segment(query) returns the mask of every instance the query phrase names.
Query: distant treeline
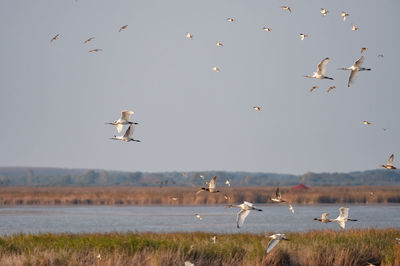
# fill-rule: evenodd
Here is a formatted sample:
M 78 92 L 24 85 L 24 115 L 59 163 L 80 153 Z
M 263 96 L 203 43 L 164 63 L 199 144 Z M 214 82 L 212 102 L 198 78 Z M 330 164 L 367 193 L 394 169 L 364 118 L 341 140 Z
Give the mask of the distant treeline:
M 201 192 L 197 194 L 198 188 L 188 187 L 105 187 L 0 187 L 0 205 L 78 205 L 82 204 L 87 205 L 206 205 L 239 203 L 244 201 L 248 201 L 259 204 L 271 203 L 270 197 L 274 195 L 276 187 L 264 187 L 260 186 L 252 187 L 229 187 L 225 185 L 219 188 L 220 193 L 215 193 Z M 377 187 L 359 186 L 333 187 L 319 187 L 312 187 L 306 190 L 297 190 L 290 187 L 280 187 L 283 199 L 295 205 L 300 204 L 319 204 L 324 203 L 347 204 L 375 204 L 400 203 L 400 186 Z
M 389 185 L 400 186 L 400 170 L 372 170 L 359 172 L 341 173 L 314 173 L 310 172 L 303 175 L 298 175 L 267 173 L 237 172 L 215 171 L 193 172 L 161 172 L 157 173 L 141 172 L 128 172 L 97 170 L 77 169 L 41 168 L 16 167 L 0 167 L 0 186 L 181 186 L 199 186 L 210 180 L 214 175 L 218 176 L 217 183 L 224 184 L 226 180 L 230 180 L 232 186 L 292 186 L 300 183 L 310 186 L 349 186 L 372 185 L 387 186 Z

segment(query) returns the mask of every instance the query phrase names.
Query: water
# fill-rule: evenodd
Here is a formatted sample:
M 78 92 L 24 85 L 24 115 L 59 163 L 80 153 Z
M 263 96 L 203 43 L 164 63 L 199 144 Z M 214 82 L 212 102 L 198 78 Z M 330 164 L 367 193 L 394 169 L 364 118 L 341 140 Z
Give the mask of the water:
M 189 232 L 200 231 L 216 233 L 228 233 L 249 232 L 253 233 L 272 232 L 293 232 L 306 231 L 314 229 L 339 229 L 338 223 L 323 224 L 312 219 L 316 217 L 320 217 L 323 212 L 328 212 L 331 218 L 337 218 L 340 205 L 327 205 L 295 206 L 295 214 L 291 213 L 286 205 L 258 205 L 264 212 L 253 211 L 247 218 L 243 227 L 239 229 L 236 228 L 236 214 L 239 209 L 234 208 L 230 209 L 223 206 L 186 206 L 182 207 L 162 206 L 129 206 L 125 207 L 103 206 L 58 207 L 10 207 L 0 208 L 0 234 L 29 233 L 62 233 L 67 232 L 71 233 L 118 232 Z M 345 228 L 400 228 L 400 205 L 350 205 L 350 211 L 349 218 L 358 219 L 358 222 L 348 222 Z M 198 213 L 203 217 L 201 221 L 194 216 Z

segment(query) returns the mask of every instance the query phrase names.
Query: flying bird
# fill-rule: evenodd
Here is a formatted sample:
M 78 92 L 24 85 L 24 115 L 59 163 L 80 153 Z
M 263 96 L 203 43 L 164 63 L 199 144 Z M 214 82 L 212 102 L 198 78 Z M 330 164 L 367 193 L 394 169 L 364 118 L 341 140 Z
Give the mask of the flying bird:
M 253 109 L 259 112 L 260 112 L 262 107 L 260 106 L 253 106 Z
M 294 208 L 289 202 L 289 209 L 294 215 Z
M 212 193 L 216 193 L 220 192 L 220 191 L 216 189 L 216 180 L 217 176 L 214 176 L 210 181 L 209 183 L 208 181 L 208 188 L 203 187 L 198 191 L 195 193 L 197 194 L 203 191 L 206 191 Z
M 362 48 L 361 49 L 361 55 L 365 50 L 366 52 L 368 48 L 364 47 Z
M 318 86 L 313 86 L 310 90 L 311 93 L 312 91 L 318 88 Z
M 84 45 L 85 44 L 93 40 L 94 38 L 95 37 L 92 37 L 88 38 L 88 39 L 84 41 Z
M 139 140 L 133 139 L 132 136 L 134 131 L 135 123 L 131 124 L 130 124 L 128 128 L 125 132 L 123 136 L 115 136 L 115 135 L 110 139 L 117 140 L 121 140 L 125 142 L 135 141 L 136 142 L 142 142 Z
M 50 43 L 51 43 L 56 40 L 58 39 L 59 35 L 60 34 L 56 34 L 55 36 L 51 38 Z
M 229 22 L 234 22 L 236 20 L 233 18 L 227 18 L 226 20 Z
M 267 254 L 278 244 L 280 240 L 288 240 L 290 239 L 286 238 L 285 234 L 276 234 L 269 236 L 265 235 L 265 237 L 270 238 L 271 238 L 270 242 L 268 244 L 266 251 Z
M 347 16 L 349 16 L 349 14 L 343 11 L 342 13 L 341 11 L 341 14 L 343 22 L 345 21 Z
M 284 10 L 288 10 L 287 11 L 291 12 L 291 8 L 288 6 L 282 6 L 280 7 Z
M 189 261 L 185 261 L 184 266 L 194 266 L 194 263 L 192 263 Z
M 307 37 L 309 36 L 306 34 L 301 33 L 300 35 L 300 39 L 303 40 Z
M 263 29 L 264 31 L 271 32 L 272 30 L 272 29 L 266 26 L 264 26 Z
M 105 123 L 107 124 L 114 125 L 119 133 L 120 133 L 123 127 L 123 125 L 134 124 L 139 124 L 129 121 L 130 117 L 130 115 L 133 115 L 134 113 L 133 111 L 129 110 L 123 110 L 119 119 L 115 121 L 110 123 Z
M 326 16 L 327 15 L 329 11 L 324 8 L 321 8 L 321 9 L 320 13 L 324 16 Z
M 321 218 L 315 218 L 313 219 L 319 221 L 323 223 L 328 223 L 333 221 L 329 219 L 328 218 L 328 213 L 322 213 Z
M 121 31 L 126 29 L 128 26 L 129 25 L 124 25 L 120 27 L 119 32 L 121 32 Z
M 350 87 L 352 83 L 353 83 L 357 76 L 359 71 L 368 71 L 372 70 L 370 68 L 366 68 L 362 67 L 361 66 L 364 60 L 364 56 L 361 56 L 351 67 L 345 68 L 338 68 L 341 70 L 351 70 L 350 76 L 348 82 L 348 87 Z
M 102 49 L 93 49 L 88 52 L 90 53 L 96 53 L 104 50 Z
M 230 199 L 228 198 L 230 197 L 226 194 L 224 194 L 225 201 L 226 200 Z
M 356 221 L 358 220 L 348 218 L 349 210 L 349 208 L 342 207 L 339 209 L 340 213 L 339 215 L 336 219 L 330 220 L 331 222 L 336 221 L 342 229 L 345 229 L 345 223 L 349 221 Z
M 195 218 L 196 217 L 200 220 L 202 220 L 202 218 L 200 214 L 195 214 Z
M 216 44 L 217 46 L 222 47 L 223 45 L 221 42 L 217 41 Z
M 363 121 L 363 124 L 366 125 L 371 125 L 371 122 L 367 121 Z
M 310 75 L 306 75 L 305 77 L 309 78 L 324 79 L 328 79 L 332 80 L 334 79 L 326 76 L 325 77 L 326 69 L 327 65 L 329 61 L 329 59 L 328 57 L 324 59 L 317 65 L 317 72 L 314 72 L 312 76 Z
M 255 207 L 252 203 L 245 201 L 242 204 L 238 205 L 229 205 L 226 207 L 230 208 L 234 207 L 239 208 L 241 209 L 237 215 L 237 221 L 236 219 L 237 227 L 238 228 L 240 228 L 243 224 L 246 218 L 249 214 L 251 210 L 263 211 L 261 209 L 255 208 Z
M 271 200 L 274 202 L 278 202 L 278 203 L 282 202 L 286 202 L 287 201 L 283 200 L 280 192 L 279 187 L 276 189 L 275 196 L 276 197 L 271 197 Z
M 220 72 L 220 68 L 219 68 L 216 66 L 215 65 L 212 69 L 216 72 Z
M 327 91 L 328 93 L 332 90 L 336 88 L 335 86 L 330 86 Z
M 191 33 L 187 33 L 186 36 L 188 39 L 193 39 L 193 35 Z
M 391 164 L 393 164 L 394 154 L 392 154 L 388 160 L 387 164 L 385 165 L 381 165 L 382 167 L 390 170 L 398 169 Z
M 352 26 L 352 31 L 356 31 L 360 29 L 357 27 L 356 27 L 353 23 Z
M 231 185 L 230 180 L 226 180 L 225 184 L 229 186 L 230 188 Z

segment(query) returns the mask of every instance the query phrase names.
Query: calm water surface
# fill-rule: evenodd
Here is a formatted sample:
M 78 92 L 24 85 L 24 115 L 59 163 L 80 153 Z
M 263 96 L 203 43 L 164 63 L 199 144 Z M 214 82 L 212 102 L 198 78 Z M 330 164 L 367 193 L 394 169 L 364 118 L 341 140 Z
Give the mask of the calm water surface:
M 320 217 L 323 212 L 328 212 L 331 219 L 338 217 L 340 205 L 327 205 L 295 206 L 295 214 L 291 213 L 286 205 L 258 205 L 264 212 L 251 212 L 247 218 L 243 227 L 239 229 L 236 228 L 236 214 L 239 209 L 234 208 L 230 209 L 223 206 L 186 206 L 182 207 L 164 206 L 133 206 L 121 207 L 99 206 L 64 207 L 6 207 L 0 208 L 0 234 L 29 233 L 43 233 L 47 232 L 58 233 L 66 232 L 77 233 L 84 232 L 88 233 L 99 232 L 187 232 L 200 231 L 218 233 L 232 233 L 245 232 L 258 233 L 274 231 L 279 232 L 293 232 L 306 231 L 314 229 L 339 229 L 338 223 L 323 224 L 312 219 L 316 217 Z M 348 222 L 346 228 L 400 228 L 400 205 L 350 205 L 350 218 L 358 219 L 358 222 Z M 203 217 L 202 222 L 194 216 L 198 213 Z

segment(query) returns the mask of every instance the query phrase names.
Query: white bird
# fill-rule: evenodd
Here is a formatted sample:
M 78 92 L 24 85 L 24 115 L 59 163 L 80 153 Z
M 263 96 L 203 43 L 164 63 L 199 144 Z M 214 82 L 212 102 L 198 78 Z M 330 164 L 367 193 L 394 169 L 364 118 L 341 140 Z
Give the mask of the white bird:
M 394 158 L 394 154 L 392 154 L 388 160 L 387 164 L 385 165 L 380 165 L 384 168 L 391 170 L 398 169 L 392 165 L 393 163 Z
M 357 76 L 359 71 L 369 71 L 372 69 L 361 67 L 361 66 L 364 60 L 364 56 L 361 56 L 351 67 L 345 68 L 339 68 L 339 70 L 351 70 L 351 71 L 348 82 L 348 87 L 350 87 L 352 83 L 353 83 Z
M 101 260 L 101 254 L 99 254 L 95 257 L 99 260 Z
M 367 121 L 363 121 L 363 124 L 366 125 L 371 125 L 371 122 Z
M 324 59 L 317 65 L 317 72 L 314 72 L 312 76 L 310 75 L 306 75 L 305 77 L 309 78 L 324 79 L 328 79 L 332 80 L 334 79 L 326 76 L 325 77 L 326 69 L 327 65 L 329 61 L 329 59 L 328 57 Z
M 134 113 L 133 111 L 127 110 L 123 110 L 119 119 L 115 121 L 110 123 L 105 123 L 107 124 L 114 125 L 119 133 L 120 133 L 123 127 L 123 125 L 132 124 L 139 124 L 137 123 L 131 122 L 129 121 L 130 115 L 133 115 Z
M 290 239 L 286 238 L 285 234 L 273 234 L 275 235 L 267 236 L 267 235 L 264 237 L 271 238 L 271 240 L 268 244 L 266 251 L 267 254 L 278 244 L 280 240 L 288 240 Z
M 292 213 L 294 214 L 294 210 L 293 206 L 289 203 L 287 204 L 289 204 L 289 208 Z
M 322 213 L 321 218 L 315 218 L 313 219 L 321 222 L 324 223 L 328 223 L 332 221 L 333 220 L 328 219 L 328 213 Z
M 327 15 L 329 11 L 324 8 L 321 8 L 321 9 L 320 13 L 324 16 L 326 16 Z
M 185 261 L 184 266 L 194 266 L 194 264 L 189 261 Z
M 191 33 L 187 33 L 186 36 L 188 39 L 193 39 L 193 35 Z
M 253 106 L 253 109 L 259 112 L 260 112 L 262 107 L 260 106 Z
M 208 188 L 203 187 L 198 191 L 195 193 L 197 194 L 203 191 L 206 191 L 211 193 L 215 193 L 220 192 L 220 191 L 216 189 L 216 180 L 217 176 L 214 176 L 210 181 L 209 183 L 208 181 Z
M 270 32 L 273 30 L 269 27 L 265 26 L 263 28 L 264 31 Z
M 216 66 L 215 65 L 212 69 L 216 72 L 220 72 L 220 68 L 219 68 Z
M 291 12 L 291 8 L 288 6 L 282 6 L 280 7 L 284 10 L 288 10 L 287 11 Z
M 213 244 L 216 244 L 216 236 L 214 236 L 210 239 L 213 241 Z
M 134 130 L 135 124 L 138 124 L 136 123 L 132 123 L 134 124 L 130 124 L 128 128 L 125 132 L 123 136 L 115 136 L 115 135 L 110 139 L 117 140 L 121 140 L 125 142 L 135 141 L 136 142 L 142 142 L 139 140 L 133 139 L 132 137 Z
M 252 203 L 245 201 L 242 204 L 238 205 L 229 205 L 226 207 L 230 208 L 234 207 L 239 208 L 241 209 L 237 215 L 237 221 L 236 219 L 237 224 L 237 228 L 241 228 L 239 227 L 242 226 L 246 218 L 249 214 L 251 210 L 263 211 L 261 209 L 255 208 L 255 207 Z
M 345 21 L 347 16 L 349 16 L 349 14 L 343 11 L 342 10 L 341 14 L 343 21 Z
M 301 40 L 303 40 L 307 37 L 309 36 L 306 34 L 301 33 L 300 36 Z
M 220 47 L 224 46 L 223 45 L 221 42 L 217 41 L 216 40 L 216 45 Z
M 342 207 L 339 209 L 340 213 L 339 216 L 335 219 L 329 221 L 331 222 L 336 221 L 342 229 L 345 229 L 345 223 L 348 221 L 358 221 L 353 219 L 348 218 L 349 208 Z

